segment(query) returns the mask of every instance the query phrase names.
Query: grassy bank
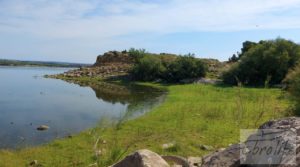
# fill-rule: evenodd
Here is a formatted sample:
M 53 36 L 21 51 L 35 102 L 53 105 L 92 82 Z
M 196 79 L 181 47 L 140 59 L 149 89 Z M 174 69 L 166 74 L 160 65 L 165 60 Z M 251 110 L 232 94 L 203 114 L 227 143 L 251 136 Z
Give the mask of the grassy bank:
M 36 160 L 44 166 L 49 167 L 57 166 L 61 167 L 78 166 L 86 166 L 96 163 L 100 166 L 105 166 L 110 165 L 129 153 L 134 150 L 146 148 L 162 154 L 189 156 L 203 156 L 211 151 L 201 149 L 201 145 L 209 145 L 216 149 L 229 146 L 227 144 L 239 142 L 239 128 L 256 128 L 262 123 L 268 120 L 288 115 L 289 101 L 284 98 L 284 93 L 278 89 L 225 87 L 209 85 L 191 84 L 189 85 L 174 85 L 170 86 L 154 85 L 166 88 L 169 92 L 167 97 L 164 103 L 145 115 L 137 119 L 125 122 L 120 122 L 109 128 L 97 128 L 91 129 L 73 137 L 55 141 L 49 144 L 43 146 L 32 148 L 27 148 L 15 151 L 4 150 L 0 151 L 0 167 L 8 167 L 25 166 L 32 161 Z M 161 145 L 165 143 L 172 143 L 175 145 L 167 149 L 162 149 Z M 110 123 L 102 119 L 98 124 L 105 125 L 109 125 Z

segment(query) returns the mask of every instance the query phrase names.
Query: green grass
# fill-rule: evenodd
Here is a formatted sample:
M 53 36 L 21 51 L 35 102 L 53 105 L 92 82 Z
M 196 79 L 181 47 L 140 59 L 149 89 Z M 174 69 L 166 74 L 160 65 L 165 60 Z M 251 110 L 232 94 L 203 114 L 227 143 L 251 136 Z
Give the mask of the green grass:
M 191 84 L 189 85 L 173 85 L 169 86 L 155 85 L 154 86 L 165 88 L 169 91 L 168 95 L 164 103 L 142 117 L 129 121 L 120 123 L 110 128 L 96 128 L 85 131 L 74 137 L 58 140 L 42 146 L 13 151 L 5 150 L 0 151 L 0 167 L 14 167 L 25 166 L 31 161 L 36 160 L 45 167 L 50 167 L 57 166 L 61 167 L 78 166 L 86 166 L 96 163 L 100 166 L 108 166 L 135 150 L 147 148 L 161 154 L 187 156 L 201 156 L 210 152 L 201 149 L 200 145 L 207 145 L 212 146 L 216 149 L 229 146 L 228 144 L 239 142 L 239 130 L 242 128 L 256 128 L 265 121 L 275 118 L 283 117 L 289 115 L 288 110 L 290 102 L 284 98 L 284 92 L 278 89 L 225 87 L 209 85 Z M 171 142 L 176 144 L 171 148 L 164 151 L 161 147 L 162 144 Z M 104 119 L 98 123 L 104 125 L 108 123 Z M 96 156 L 98 150 L 103 151 Z

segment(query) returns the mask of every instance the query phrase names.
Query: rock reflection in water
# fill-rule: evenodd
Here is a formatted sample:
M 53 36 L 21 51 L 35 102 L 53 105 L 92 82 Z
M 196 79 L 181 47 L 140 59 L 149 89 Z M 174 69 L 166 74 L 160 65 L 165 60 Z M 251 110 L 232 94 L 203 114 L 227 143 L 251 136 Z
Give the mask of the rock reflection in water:
M 135 84 L 127 84 L 123 85 L 104 82 L 102 82 L 95 84 L 79 84 L 82 86 L 87 86 L 93 89 L 95 93 L 97 98 L 113 104 L 120 103 L 127 106 L 126 112 L 122 115 L 120 115 L 120 119 L 125 120 L 132 119 L 144 114 L 144 113 L 148 111 L 155 106 L 161 103 L 165 98 L 165 91 L 163 90 L 148 86 L 139 85 Z

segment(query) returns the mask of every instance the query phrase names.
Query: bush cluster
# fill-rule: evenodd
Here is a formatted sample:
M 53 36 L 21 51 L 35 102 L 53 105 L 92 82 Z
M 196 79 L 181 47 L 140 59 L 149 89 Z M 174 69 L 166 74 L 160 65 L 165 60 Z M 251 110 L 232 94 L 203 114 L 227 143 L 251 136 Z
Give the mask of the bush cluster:
M 185 79 L 196 78 L 200 77 L 204 77 L 207 71 L 206 66 L 201 60 L 194 57 L 193 55 L 189 54 L 190 55 L 180 56 L 174 61 L 168 64 L 166 64 L 166 69 L 163 76 L 163 79 L 170 82 L 178 82 Z
M 129 49 L 129 55 L 137 59 L 136 60 L 134 65 L 131 71 L 131 73 L 134 79 L 144 81 L 152 81 L 161 80 L 167 82 L 180 82 L 181 80 L 195 78 L 200 77 L 204 77 L 206 72 L 206 67 L 204 63 L 199 59 L 195 58 L 194 55 L 190 54 L 182 56 L 178 56 L 163 54 L 158 55 L 147 53 L 143 50 Z
M 260 43 L 247 42 L 242 49 L 242 53 L 239 57 L 238 62 L 234 65 L 227 71 L 223 74 L 222 78 L 225 84 L 229 84 L 236 85 L 239 81 L 245 85 L 251 85 L 258 86 L 265 85 L 266 81 L 270 84 L 280 84 L 285 77 L 289 70 L 295 66 L 300 57 L 300 46 L 293 42 L 285 39 L 279 38 L 275 40 L 263 41 L 258 42 Z
M 166 70 L 166 69 L 163 65 L 161 59 L 160 59 L 157 57 L 149 55 L 146 55 L 138 60 L 133 67 L 131 71 L 131 73 L 134 78 L 134 79 L 144 81 L 152 81 L 161 78 Z
M 290 70 L 290 71 L 284 80 L 285 83 L 287 84 L 288 88 L 287 88 L 290 93 L 295 101 L 296 101 L 296 107 L 298 116 L 300 113 L 300 64 L 299 64 L 292 70 Z
M 147 53 L 145 49 L 139 49 L 131 48 L 128 50 L 128 54 L 132 57 L 133 57 L 134 61 L 136 62 L 142 58 L 147 55 Z

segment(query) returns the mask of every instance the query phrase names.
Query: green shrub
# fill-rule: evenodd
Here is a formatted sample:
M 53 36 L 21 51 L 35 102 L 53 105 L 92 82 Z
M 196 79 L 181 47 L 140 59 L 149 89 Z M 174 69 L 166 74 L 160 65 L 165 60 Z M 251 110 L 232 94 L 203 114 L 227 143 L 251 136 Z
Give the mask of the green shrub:
M 279 39 L 267 41 L 261 41 L 257 44 L 249 43 L 246 49 L 242 47 L 243 53 L 241 57 L 240 55 L 240 60 L 228 71 L 223 74 L 223 79 L 224 83 L 231 84 L 237 84 L 238 81 L 246 85 L 255 85 L 257 86 L 265 84 L 266 80 L 269 80 L 269 84 L 280 84 L 285 77 L 289 69 L 295 66 L 300 57 L 300 46 L 295 43 L 294 42 L 278 38 Z
M 180 80 L 194 78 L 200 77 L 204 77 L 206 72 L 206 67 L 204 63 L 201 60 L 194 57 L 192 56 L 194 55 L 187 55 L 185 56 L 180 56 L 174 61 L 169 64 L 167 64 L 167 69 L 164 76 L 164 79 L 170 82 L 179 82 Z
M 132 58 L 136 61 L 134 62 L 137 62 L 145 56 L 147 55 L 147 53 L 145 49 L 140 49 L 130 48 L 128 52 L 129 56 L 134 57 Z
M 162 80 L 168 82 L 179 82 L 180 80 L 194 78 L 201 77 L 205 76 L 206 68 L 205 64 L 201 60 L 196 58 L 191 55 L 182 56 L 166 55 L 158 55 L 147 53 L 141 56 L 137 54 L 139 58 L 137 60 L 132 68 L 131 73 L 134 79 L 144 81 L 149 81 Z
M 233 85 L 237 84 L 238 81 L 239 83 L 237 76 L 238 76 L 240 72 L 239 71 L 239 67 L 237 63 L 235 64 L 233 64 L 230 68 L 229 70 L 222 74 L 223 83 L 224 81 L 227 84 Z
M 165 68 L 162 64 L 161 60 L 157 57 L 155 56 L 147 55 L 143 57 L 139 59 L 140 60 L 136 62 L 132 69 L 131 73 L 136 80 L 148 81 L 152 81 L 161 78 L 165 70 Z
M 287 84 L 288 90 L 296 102 L 297 103 L 296 105 L 297 113 L 300 114 L 300 64 L 298 64 L 296 68 L 295 68 L 289 72 L 284 81 Z

